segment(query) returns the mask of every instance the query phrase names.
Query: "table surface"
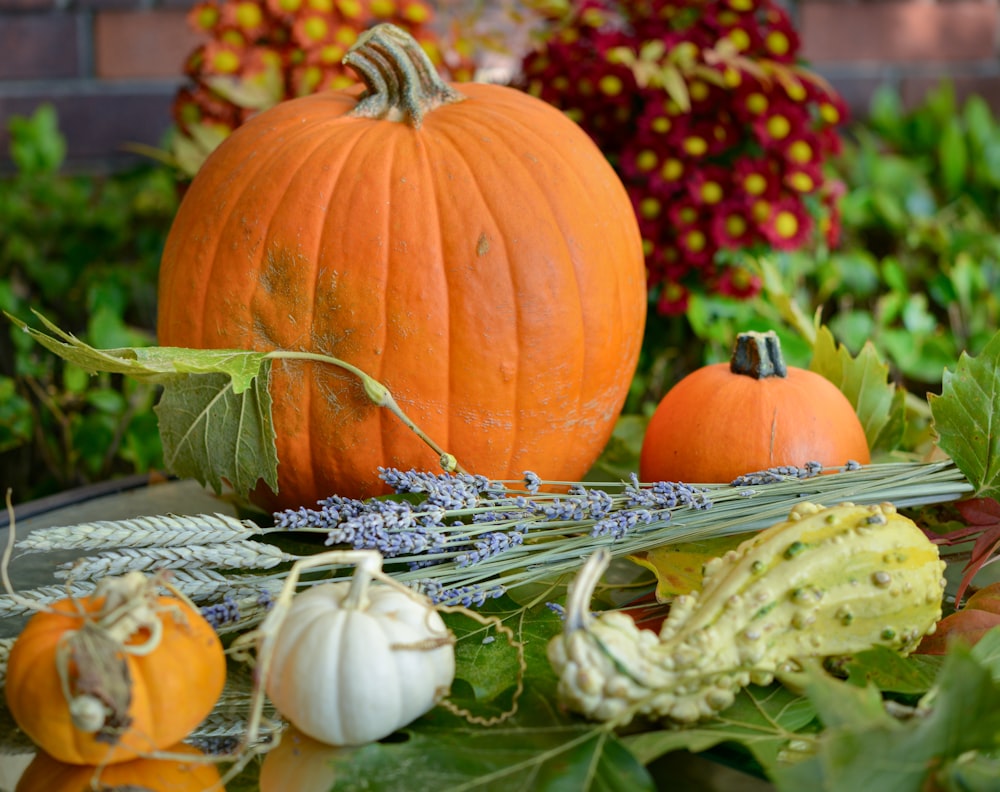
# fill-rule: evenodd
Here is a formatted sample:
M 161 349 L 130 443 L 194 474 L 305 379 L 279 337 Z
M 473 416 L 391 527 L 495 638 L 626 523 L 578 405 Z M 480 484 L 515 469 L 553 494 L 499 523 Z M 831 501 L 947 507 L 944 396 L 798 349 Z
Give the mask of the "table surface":
M 235 516 L 237 511 L 233 504 L 216 497 L 196 482 L 169 480 L 142 486 L 131 485 L 102 495 L 99 488 L 74 491 L 42 504 L 27 504 L 21 509 L 27 516 L 16 518 L 15 529 L 18 538 L 38 528 L 71 525 L 102 520 L 118 520 L 145 515 L 219 513 Z M 767 792 L 774 789 L 773 785 L 701 756 L 680 751 L 661 758 L 650 768 L 664 789 L 679 792 Z M 15 792 L 17 778 L 34 753 L 23 737 L 17 737 L 10 717 L 0 701 L 0 792 Z M 60 583 L 52 574 L 55 564 L 78 557 L 78 552 L 50 552 L 15 557 L 10 569 L 10 576 L 15 590 Z M 0 637 L 16 636 L 24 619 L 0 619 Z M 0 548 L 7 542 L 9 527 L 0 527 Z M 243 791 L 247 786 L 242 775 L 238 787 Z M 288 790 L 288 792 L 322 792 L 318 790 Z

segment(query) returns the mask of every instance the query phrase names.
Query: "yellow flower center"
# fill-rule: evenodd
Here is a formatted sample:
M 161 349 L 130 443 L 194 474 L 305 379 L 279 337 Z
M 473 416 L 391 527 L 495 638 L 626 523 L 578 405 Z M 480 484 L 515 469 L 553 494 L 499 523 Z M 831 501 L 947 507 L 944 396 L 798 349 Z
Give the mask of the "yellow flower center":
M 660 215 L 661 207 L 660 201 L 654 197 L 646 197 L 641 200 L 639 206 L 639 211 L 642 217 L 646 219 L 654 219 Z
M 836 106 L 827 102 L 825 102 L 820 105 L 819 110 L 821 118 L 827 123 L 832 125 L 841 122 L 841 115 Z
M 747 229 L 747 221 L 740 215 L 733 214 L 727 216 L 725 220 L 724 226 L 726 234 L 732 238 L 737 238 L 743 235 Z
M 748 94 L 745 101 L 747 110 L 754 115 L 761 115 L 768 109 L 768 99 L 761 93 L 756 92 Z
M 813 191 L 816 185 L 814 180 L 809 174 L 802 171 L 797 171 L 787 176 L 787 182 L 792 189 L 800 192 L 807 193 Z
M 699 252 L 705 249 L 707 242 L 705 235 L 703 232 L 697 229 L 692 229 L 685 235 L 686 247 L 693 252 Z
M 756 173 L 752 173 L 747 175 L 744 181 L 744 189 L 751 195 L 759 195 L 764 193 L 768 184 L 767 180 L 762 174 Z
M 700 191 L 701 199 L 707 204 L 716 204 L 723 199 L 723 188 L 718 182 L 708 181 L 703 184 Z
M 306 37 L 313 42 L 325 39 L 329 31 L 329 26 L 325 18 L 317 15 L 307 18 L 303 27 L 303 31 Z
M 361 4 L 358 0 L 337 0 L 337 7 L 343 16 L 349 19 L 356 19 L 361 15 L 363 10 Z
M 728 32 L 728 37 L 738 51 L 744 51 L 749 48 L 751 41 L 748 33 L 741 28 L 734 28 Z
M 796 215 L 789 211 L 785 210 L 779 212 L 775 219 L 775 229 L 778 235 L 786 239 L 790 239 L 795 237 L 799 230 L 799 221 Z
M 777 31 L 772 31 L 765 37 L 765 46 L 771 53 L 780 56 L 787 55 L 791 48 L 791 43 L 788 38 L 783 32 Z
M 653 151 L 647 149 L 647 150 L 640 151 L 636 158 L 636 166 L 640 171 L 647 172 L 651 171 L 656 167 L 658 160 L 657 154 Z
M 696 136 L 692 136 L 684 139 L 683 143 L 683 147 L 686 152 L 693 156 L 701 156 L 705 154 L 708 148 L 708 144 L 703 138 Z
M 807 142 L 803 140 L 797 140 L 790 145 L 788 151 L 790 158 L 797 163 L 804 164 L 811 162 L 813 159 L 813 150 L 811 145 Z
M 784 139 L 791 131 L 791 123 L 785 116 L 779 115 L 775 115 L 768 119 L 766 125 L 768 133 L 776 140 Z
M 672 123 L 668 117 L 664 116 L 657 116 L 651 123 L 651 129 L 658 134 L 665 134 L 671 129 Z
M 624 86 L 621 79 L 616 75 L 604 75 L 599 82 L 599 87 L 602 93 L 609 96 L 618 96 L 622 91 Z
M 680 179 L 684 171 L 684 167 L 682 162 L 675 158 L 670 158 L 665 161 L 661 167 L 661 174 L 665 181 L 676 181 Z
M 240 69 L 241 59 L 236 53 L 229 50 L 224 50 L 217 53 L 213 60 L 213 66 L 216 71 L 224 74 L 237 72 Z
M 431 11 L 429 7 L 423 3 L 417 2 L 410 2 L 403 8 L 402 13 L 403 17 L 408 21 L 416 24 L 427 22 L 431 15 Z

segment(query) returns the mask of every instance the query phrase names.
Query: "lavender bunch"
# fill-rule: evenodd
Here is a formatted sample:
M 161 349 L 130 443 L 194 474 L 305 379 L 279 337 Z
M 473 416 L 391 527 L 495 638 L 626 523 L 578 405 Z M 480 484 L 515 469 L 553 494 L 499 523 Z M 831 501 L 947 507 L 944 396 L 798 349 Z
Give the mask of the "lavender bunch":
M 380 550 L 394 576 L 427 593 L 435 602 L 480 604 L 510 588 L 573 571 L 596 547 L 610 545 L 617 556 L 676 542 L 750 532 L 784 519 L 793 504 L 805 498 L 831 503 L 849 500 L 860 503 L 893 500 L 898 506 L 952 499 L 968 486 L 958 471 L 946 463 L 936 467 L 915 463 L 879 464 L 876 471 L 852 463 L 839 469 L 808 462 L 801 467 L 778 468 L 745 475 L 727 485 L 693 485 L 677 482 L 640 482 L 634 474 L 628 481 L 596 483 L 545 481 L 530 471 L 519 481 L 493 481 L 481 476 L 442 474 L 384 468 L 378 472 L 396 495 L 362 501 L 332 497 L 319 502 L 314 509 L 303 508 L 275 513 L 276 529 L 325 533 L 327 545 Z

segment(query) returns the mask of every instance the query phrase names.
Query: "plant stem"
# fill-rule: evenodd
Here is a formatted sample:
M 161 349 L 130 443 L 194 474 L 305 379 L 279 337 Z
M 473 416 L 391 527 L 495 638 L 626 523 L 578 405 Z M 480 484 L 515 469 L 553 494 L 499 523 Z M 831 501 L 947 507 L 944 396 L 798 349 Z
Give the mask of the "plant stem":
M 391 24 L 379 24 L 362 35 L 343 59 L 343 63 L 356 71 L 364 83 L 366 90 L 351 114 L 358 117 L 405 122 L 415 129 L 420 127 L 425 114 L 440 106 L 461 101 L 466 98 L 442 80 L 424 51 L 410 34 Z
M 265 354 L 266 358 L 272 360 L 298 360 L 319 362 L 337 366 L 352 374 L 360 380 L 366 395 L 374 405 L 388 409 L 422 441 L 438 455 L 441 467 L 447 472 L 465 472 L 454 456 L 442 448 L 425 433 L 400 407 L 387 387 L 357 367 L 335 357 L 313 352 L 276 350 Z

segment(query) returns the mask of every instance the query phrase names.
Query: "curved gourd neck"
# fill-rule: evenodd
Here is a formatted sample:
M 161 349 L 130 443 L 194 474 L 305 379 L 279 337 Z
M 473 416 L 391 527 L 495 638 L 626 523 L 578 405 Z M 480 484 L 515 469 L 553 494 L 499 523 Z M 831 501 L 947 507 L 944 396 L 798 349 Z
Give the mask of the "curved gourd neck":
M 427 55 L 415 39 L 397 26 L 386 23 L 375 26 L 362 35 L 344 58 L 343 62 L 357 72 L 365 87 L 358 104 L 349 114 L 357 117 L 404 122 L 419 129 L 426 114 L 441 106 L 461 101 L 466 98 L 442 79 Z

